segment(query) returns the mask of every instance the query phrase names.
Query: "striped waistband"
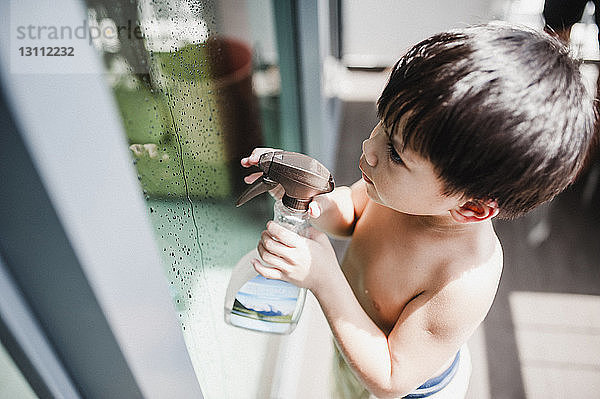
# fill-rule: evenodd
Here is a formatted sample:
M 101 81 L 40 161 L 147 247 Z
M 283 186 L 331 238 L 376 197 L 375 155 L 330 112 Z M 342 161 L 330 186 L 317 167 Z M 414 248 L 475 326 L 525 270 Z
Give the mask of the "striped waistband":
M 448 385 L 458 370 L 458 366 L 460 361 L 460 350 L 456 355 L 454 360 L 448 369 L 438 376 L 430 379 L 423 384 L 410 394 L 404 397 L 406 399 L 414 399 L 425 398 L 430 396 L 440 391 Z

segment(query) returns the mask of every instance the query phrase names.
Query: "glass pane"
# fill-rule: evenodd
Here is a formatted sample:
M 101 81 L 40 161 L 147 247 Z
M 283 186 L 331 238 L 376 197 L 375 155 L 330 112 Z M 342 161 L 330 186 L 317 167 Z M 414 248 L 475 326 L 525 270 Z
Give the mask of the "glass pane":
M 235 208 L 235 200 L 244 188 L 243 176 L 249 173 L 240 166 L 240 159 L 257 146 L 278 146 L 279 100 L 279 76 L 270 1 L 195 2 L 180 0 L 88 0 L 89 25 L 99 33 L 93 41 L 105 60 L 107 81 L 113 91 L 127 136 L 127 141 L 154 228 L 190 355 L 206 398 L 229 398 L 264 396 L 263 375 L 272 337 L 234 328 L 223 322 L 223 300 L 231 270 L 239 258 L 254 248 L 267 220 L 272 216 L 272 200 L 265 195 L 239 208 Z
M 38 397 L 32 389 L 23 375 L 14 362 L 12 358 L 0 341 L 0 398 L 12 398 L 33 399 L 37 399 Z

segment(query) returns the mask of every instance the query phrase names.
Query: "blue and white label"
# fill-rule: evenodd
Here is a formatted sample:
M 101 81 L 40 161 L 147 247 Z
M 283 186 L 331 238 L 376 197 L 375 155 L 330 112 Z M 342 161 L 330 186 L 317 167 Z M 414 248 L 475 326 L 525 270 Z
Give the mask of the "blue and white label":
M 262 276 L 256 276 L 245 284 L 237 293 L 233 307 L 232 313 L 250 318 L 277 323 L 291 323 L 293 314 L 296 308 L 300 289 L 292 284 L 283 281 L 267 279 Z

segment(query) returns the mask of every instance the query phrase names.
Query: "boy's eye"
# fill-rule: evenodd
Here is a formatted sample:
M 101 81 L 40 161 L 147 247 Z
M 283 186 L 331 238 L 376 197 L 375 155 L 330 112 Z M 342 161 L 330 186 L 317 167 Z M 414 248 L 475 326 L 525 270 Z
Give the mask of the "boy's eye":
M 388 141 L 388 151 L 389 157 L 392 161 L 393 162 L 399 164 L 403 164 L 403 161 L 399 154 L 398 154 L 391 141 Z

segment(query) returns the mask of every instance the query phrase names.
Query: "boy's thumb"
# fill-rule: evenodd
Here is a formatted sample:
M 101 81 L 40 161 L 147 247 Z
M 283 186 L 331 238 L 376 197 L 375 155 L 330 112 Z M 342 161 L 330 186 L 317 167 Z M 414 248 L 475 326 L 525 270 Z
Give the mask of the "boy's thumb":
M 317 218 L 319 217 L 321 213 L 321 209 L 317 202 L 316 201 L 312 201 L 309 205 L 309 215 L 313 218 Z

